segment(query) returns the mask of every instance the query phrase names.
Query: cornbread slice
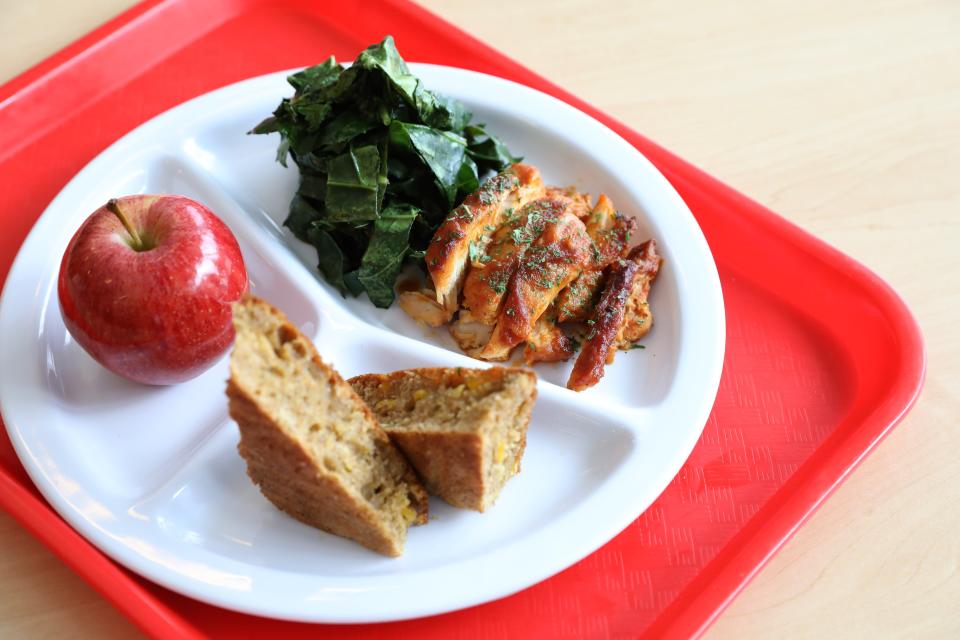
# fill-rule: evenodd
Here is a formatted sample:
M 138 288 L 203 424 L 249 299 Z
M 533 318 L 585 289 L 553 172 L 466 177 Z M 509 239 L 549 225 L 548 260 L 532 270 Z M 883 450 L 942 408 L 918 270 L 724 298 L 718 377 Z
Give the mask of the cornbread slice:
M 519 472 L 526 441 L 526 434 L 536 396 L 536 377 L 531 371 L 517 368 L 496 367 L 487 369 L 449 368 L 424 368 L 358 376 L 349 381 L 375 413 L 384 429 L 406 455 L 423 480 L 429 492 L 438 495 L 453 506 L 483 511 L 493 504 L 507 480 Z
M 276 309 L 251 295 L 232 306 L 236 340 L 230 359 L 230 377 L 227 388 L 230 415 L 239 425 L 241 438 L 238 450 L 247 463 L 247 474 L 274 505 L 304 523 L 357 542 L 387 556 L 401 555 L 409 525 L 427 522 L 428 496 L 403 456 L 389 440 L 366 405 L 336 371 L 321 360 L 313 344 Z

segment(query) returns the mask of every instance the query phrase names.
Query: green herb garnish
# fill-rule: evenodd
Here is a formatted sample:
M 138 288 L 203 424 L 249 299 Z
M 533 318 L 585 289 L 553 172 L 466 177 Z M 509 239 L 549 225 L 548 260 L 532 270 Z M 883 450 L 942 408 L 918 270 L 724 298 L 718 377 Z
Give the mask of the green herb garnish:
M 332 59 L 289 76 L 288 81 L 296 91 L 292 97 L 283 99 L 273 115 L 254 127 L 252 134 L 280 133 L 277 160 L 285 166 L 291 157 L 299 169 L 300 181 L 285 223 L 298 238 L 313 245 L 318 251 L 318 268 L 325 279 L 345 295 L 366 292 L 377 307 L 389 307 L 394 299 L 394 285 L 404 262 L 422 263 L 424 251 L 446 214 L 479 186 L 482 175 L 501 170 L 519 160 L 481 124 L 471 123 L 472 114 L 460 103 L 424 88 L 400 56 L 390 35 L 362 52 L 348 69 Z
M 468 243 L 468 258 L 471 263 L 477 262 L 481 260 L 483 256 L 483 252 L 477 244 L 472 241 Z

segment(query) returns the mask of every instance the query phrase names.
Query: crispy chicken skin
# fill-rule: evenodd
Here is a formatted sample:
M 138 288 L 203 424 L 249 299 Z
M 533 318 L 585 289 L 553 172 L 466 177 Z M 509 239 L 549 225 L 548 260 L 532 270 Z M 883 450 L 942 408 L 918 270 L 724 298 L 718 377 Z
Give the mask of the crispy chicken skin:
M 596 384 L 603 375 L 605 365 L 612 364 L 617 348 L 629 348 L 633 341 L 627 341 L 627 335 L 641 336 L 648 330 L 652 320 L 647 302 L 650 286 L 659 271 L 660 261 L 654 240 L 650 240 L 632 249 L 627 257 L 610 266 L 603 293 L 594 313 L 592 325 L 586 341 L 568 380 L 567 387 L 576 391 L 581 391 Z
M 537 320 L 555 299 L 556 295 L 578 276 L 584 263 L 589 259 L 592 243 L 581 220 L 566 210 L 556 221 L 548 222 L 542 233 L 527 250 L 508 285 L 506 298 L 497 319 L 497 323 L 490 340 L 480 353 L 481 358 L 493 360 L 507 359 L 512 348 L 521 342 L 531 333 Z
M 480 250 L 484 248 L 492 232 L 501 225 L 507 212 L 543 195 L 545 189 L 539 171 L 530 165 L 516 164 L 487 180 L 459 206 L 452 211 L 434 234 L 425 256 L 427 267 L 436 289 L 437 301 L 451 313 L 457 310 L 460 286 L 466 273 L 471 245 Z
M 636 227 L 636 219 L 620 215 L 606 195 L 601 193 L 596 204 L 584 220 L 588 234 L 594 245 L 590 261 L 579 277 L 560 293 L 557 299 L 558 322 L 583 321 L 588 317 L 596 302 L 603 284 L 604 269 L 618 259 L 625 256 L 630 238 Z
M 469 310 L 473 321 L 491 325 L 495 323 L 511 278 L 529 247 L 543 232 L 546 225 L 559 219 L 565 209 L 565 204 L 557 200 L 542 198 L 531 202 L 507 217 L 501 227 L 494 233 L 485 253 L 470 264 L 463 286 L 462 307 Z

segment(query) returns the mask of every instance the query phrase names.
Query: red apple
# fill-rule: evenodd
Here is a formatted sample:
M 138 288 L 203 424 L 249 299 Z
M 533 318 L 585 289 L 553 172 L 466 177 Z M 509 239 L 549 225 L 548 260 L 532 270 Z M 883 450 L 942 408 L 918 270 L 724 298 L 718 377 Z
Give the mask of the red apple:
M 133 195 L 111 200 L 92 214 L 74 235 L 63 256 L 58 281 L 59 302 L 66 327 L 77 342 L 97 361 L 111 371 L 129 379 L 148 384 L 171 384 L 187 380 L 205 371 L 229 348 L 234 338 L 230 305 L 245 293 L 248 283 L 244 262 L 237 241 L 227 226 L 206 207 L 186 197 L 162 195 Z

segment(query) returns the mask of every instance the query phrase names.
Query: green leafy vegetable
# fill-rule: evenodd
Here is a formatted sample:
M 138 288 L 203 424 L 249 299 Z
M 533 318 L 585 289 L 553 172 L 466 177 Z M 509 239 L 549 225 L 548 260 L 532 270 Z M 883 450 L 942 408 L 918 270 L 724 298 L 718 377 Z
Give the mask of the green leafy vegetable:
M 395 204 L 384 210 L 374 225 L 373 233 L 366 251 L 363 256 L 358 273 L 358 279 L 367 292 L 372 302 L 379 307 L 389 307 L 394 299 L 394 283 L 401 270 L 405 256 L 409 249 L 408 239 L 411 227 L 418 213 L 417 209 L 411 205 Z
M 382 42 L 365 49 L 347 69 L 332 59 L 289 76 L 288 81 L 295 91 L 293 96 L 283 99 L 273 114 L 250 131 L 257 134 L 280 133 L 276 159 L 285 166 L 291 157 L 300 171 L 300 183 L 285 223 L 297 237 L 317 248 L 319 273 L 343 294 L 359 295 L 365 291 L 376 306 L 387 307 L 394 301 L 394 284 L 405 262 L 421 264 L 431 237 L 448 212 L 479 187 L 482 176 L 518 161 L 501 142 L 481 125 L 471 123 L 472 114 L 460 102 L 430 91 L 413 75 L 397 51 L 393 39 L 388 35 Z
M 328 232 L 317 226 L 311 226 L 306 233 L 307 240 L 316 247 L 318 255 L 318 269 L 330 283 L 337 287 L 341 292 L 345 290 L 345 285 L 343 279 L 343 270 L 344 256 L 336 242 Z
M 459 184 L 459 175 L 462 167 L 467 166 L 467 171 L 471 170 L 469 165 L 465 165 L 466 140 L 453 133 L 434 129 L 427 126 L 403 123 L 398 121 L 393 121 L 390 126 L 390 142 L 397 147 L 415 153 L 433 172 L 438 187 L 445 197 L 449 208 L 454 207 Z
M 498 171 L 498 167 L 502 167 L 518 162 L 521 158 L 514 157 L 500 140 L 487 132 L 483 125 L 472 125 L 464 128 L 464 135 L 469 143 L 468 152 L 480 168 Z
M 328 171 L 326 183 L 325 208 L 328 220 L 335 222 L 347 222 L 376 220 L 378 216 L 379 189 L 378 184 L 380 162 L 377 147 L 371 145 L 356 149 L 352 148 L 328 161 Z

